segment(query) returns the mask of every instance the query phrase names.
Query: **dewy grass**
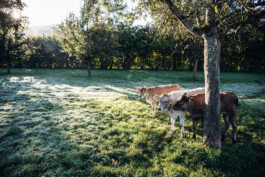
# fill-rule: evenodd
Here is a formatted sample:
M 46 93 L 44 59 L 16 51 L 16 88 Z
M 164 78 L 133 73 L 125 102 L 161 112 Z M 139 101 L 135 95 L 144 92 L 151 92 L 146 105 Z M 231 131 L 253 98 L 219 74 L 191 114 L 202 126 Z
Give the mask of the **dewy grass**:
M 93 70 L 91 79 L 86 77 L 86 70 L 13 69 L 11 75 L 4 75 L 5 70 L 0 70 L 0 176 L 262 176 L 265 171 L 265 116 L 264 104 L 265 98 L 263 91 L 265 78 L 265 74 L 245 73 L 221 73 L 221 91 L 232 91 L 237 93 L 239 97 L 238 124 L 238 143 L 231 144 L 231 127 L 226 139 L 223 143 L 222 153 L 220 157 L 213 158 L 207 154 L 208 148 L 202 145 L 202 124 L 199 124 L 197 140 L 192 140 L 192 122 L 188 117 L 185 125 L 187 132 L 187 138 L 180 138 L 180 128 L 176 128 L 172 137 L 170 133 L 170 119 L 167 113 L 157 112 L 156 117 L 152 118 L 150 105 L 138 98 L 138 94 L 135 88 L 141 86 L 151 86 L 176 83 L 180 84 L 181 89 L 189 89 L 203 86 L 203 73 L 198 72 L 198 81 L 192 82 L 192 72 L 154 71 L 115 71 Z

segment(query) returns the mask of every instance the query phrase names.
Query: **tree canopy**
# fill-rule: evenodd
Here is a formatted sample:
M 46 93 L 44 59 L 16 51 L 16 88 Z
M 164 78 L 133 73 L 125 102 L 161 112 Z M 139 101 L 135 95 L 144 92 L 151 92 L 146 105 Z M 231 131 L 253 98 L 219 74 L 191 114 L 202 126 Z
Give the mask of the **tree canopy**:
M 23 11 L 24 5 L 21 1 L 5 1 L 1 0 L 1 47 L 1 59 L 0 65 L 6 67 L 13 67 L 86 68 L 89 62 L 92 68 L 99 69 L 141 69 L 164 70 L 203 70 L 203 39 L 197 35 L 191 35 L 180 22 L 167 6 L 166 1 L 135 1 L 134 8 L 129 9 L 126 5 L 125 1 L 84 1 L 82 8 L 80 10 L 80 16 L 70 13 L 66 19 L 55 28 L 56 36 L 44 36 L 28 37 L 23 36 L 23 30 L 25 26 L 25 18 L 23 17 L 18 20 L 12 17 L 11 9 L 16 8 Z M 219 1 L 214 10 L 216 14 L 219 34 L 222 45 L 221 49 L 220 68 L 223 71 L 238 71 L 261 72 L 265 71 L 264 50 L 264 14 L 263 1 Z M 176 7 L 185 12 L 186 19 L 193 23 L 195 32 L 206 30 L 204 12 L 206 6 L 202 5 L 205 1 L 171 1 Z M 141 18 L 142 14 L 152 16 L 153 22 L 138 26 L 133 25 L 135 20 Z M 55 50 L 43 50 L 47 46 L 53 46 Z M 8 41 L 13 46 L 12 50 L 7 48 Z M 188 13 L 194 7 L 198 8 L 196 12 Z M 18 28 L 16 35 L 18 37 L 14 40 L 16 24 Z M 240 10 L 240 13 L 231 13 Z M 227 9 L 231 12 L 228 16 Z
M 19 57 L 20 52 L 19 51 L 19 47 L 20 49 L 22 43 L 23 31 L 25 22 L 26 22 L 24 17 L 20 17 L 19 13 L 22 11 L 25 5 L 21 0 L 1 0 L 0 3 L 0 62 L 7 63 L 8 69 L 8 73 L 10 73 L 10 68 L 12 60 L 13 59 Z M 18 16 L 15 16 L 15 12 L 16 14 Z

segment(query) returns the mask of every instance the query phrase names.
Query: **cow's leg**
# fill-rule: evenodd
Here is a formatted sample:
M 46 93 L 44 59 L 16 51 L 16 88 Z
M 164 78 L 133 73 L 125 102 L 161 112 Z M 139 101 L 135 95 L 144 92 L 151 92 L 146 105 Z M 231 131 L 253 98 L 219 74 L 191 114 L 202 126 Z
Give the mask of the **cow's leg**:
M 181 134 L 184 139 L 185 136 L 185 127 L 184 129 L 185 121 L 185 117 L 180 116 L 180 120 L 181 130 Z
M 202 120 L 202 126 L 204 130 L 204 117 L 200 120 Z
M 229 116 L 230 119 L 229 119 L 233 129 L 233 133 L 232 142 L 235 143 L 236 141 L 237 133 L 237 129 L 238 123 L 237 122 L 237 118 L 236 113 L 235 115 L 231 115 L 231 119 Z
M 194 119 L 193 122 L 193 138 L 196 139 L 196 134 L 198 122 L 198 119 Z
M 173 134 L 175 122 L 175 119 L 171 117 L 171 132 L 170 130 L 171 136 Z
M 223 142 L 225 138 L 227 134 L 227 132 L 228 130 L 230 125 L 229 118 L 227 114 L 223 114 L 223 118 L 225 123 L 225 129 L 222 136 L 222 140 Z
M 152 109 L 152 116 L 155 117 L 155 112 L 156 102 L 152 102 L 154 103 L 151 103 Z

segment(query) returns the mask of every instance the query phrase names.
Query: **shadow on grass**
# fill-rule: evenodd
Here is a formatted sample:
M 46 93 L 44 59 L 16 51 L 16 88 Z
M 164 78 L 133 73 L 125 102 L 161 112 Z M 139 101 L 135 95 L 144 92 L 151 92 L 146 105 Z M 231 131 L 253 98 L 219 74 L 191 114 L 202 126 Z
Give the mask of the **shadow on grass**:
M 100 80 L 98 84 L 107 84 L 106 90 L 128 96 L 124 98 L 118 97 L 111 103 L 105 104 L 97 99 L 83 99 L 72 94 L 72 98 L 68 97 L 63 98 L 67 104 L 51 101 L 56 96 L 40 97 L 30 93 L 22 94 L 20 93 L 29 89 L 34 89 L 31 82 L 24 83 L 22 72 L 17 81 L 11 82 L 7 77 L 1 78 L 0 93 L 0 102 L 2 115 L 0 145 L 0 176 L 111 176 L 182 176 L 187 176 L 192 174 L 209 176 L 259 176 L 263 174 L 265 162 L 263 141 L 265 120 L 261 113 L 256 114 L 256 110 L 248 109 L 247 105 L 240 105 L 239 116 L 239 140 L 238 144 L 230 144 L 231 128 L 223 147 L 222 155 L 215 159 L 210 158 L 199 140 L 194 141 L 190 138 L 180 139 L 178 127 L 173 136 L 169 136 L 170 121 L 167 114 L 158 113 L 156 118 L 151 117 L 151 108 L 143 99 L 138 103 L 134 102 L 137 97 L 131 92 L 122 91 L 128 86 L 120 81 L 110 80 Z M 51 85 L 54 84 L 72 86 L 83 88 L 96 83 L 97 78 L 90 80 L 81 79 L 76 81 L 76 79 L 67 81 L 66 77 L 49 75 L 55 80 L 45 80 L 45 73 L 41 73 L 37 80 Z M 192 133 L 191 124 L 187 128 L 188 134 Z M 74 105 L 76 101 L 84 104 Z M 130 84 L 130 89 L 136 84 Z M 134 112 L 130 112 L 133 108 Z
M 71 137 L 67 136 L 62 130 L 62 121 L 69 119 L 62 106 L 49 101 L 48 99 L 44 98 L 35 99 L 32 95 L 21 94 L 18 92 L 32 89 L 31 81 L 25 83 L 23 77 L 18 77 L 16 81 L 11 82 L 1 80 L 0 91 L 1 89 L 0 98 L 1 110 L 2 114 L 1 119 L 0 154 L 0 176 L 62 176 L 77 176 L 75 175 L 83 176 L 88 175 L 91 164 L 101 159 L 97 156 L 93 148 L 81 147 L 75 143 L 70 141 Z M 54 116 L 55 112 L 61 112 L 59 116 Z M 60 115 L 64 116 L 66 117 L 64 119 L 60 119 Z
M 39 92 L 32 83 L 34 81 L 25 82 L 24 77 L 15 77 L 11 76 L 1 81 L 1 86 L 0 103 L 10 108 L 1 110 L 4 113 L 11 113 L 8 118 L 6 114 L 1 118 L 4 120 L 1 125 L 0 150 L 1 159 L 0 162 L 0 176 L 67 176 L 106 175 L 116 176 L 123 173 L 124 164 L 115 164 L 117 163 L 135 164 L 131 167 L 147 166 L 151 165 L 149 158 L 151 151 L 147 148 L 142 148 L 143 152 L 137 152 L 130 154 L 124 149 L 129 147 L 129 143 L 133 141 L 128 132 L 114 133 L 119 131 L 116 123 L 127 120 L 131 118 L 128 113 L 116 112 L 107 113 L 108 106 L 102 107 L 101 102 L 95 99 L 86 100 L 88 105 L 82 106 L 78 106 L 72 105 L 70 101 L 66 106 L 49 101 L 50 97 L 39 97 L 33 92 Z M 92 119 L 86 119 L 80 118 L 67 112 L 76 109 L 80 109 L 80 115 L 90 116 Z M 132 169 L 125 173 L 133 175 L 136 170 Z M 29 90 L 33 91 L 21 93 Z M 116 136 L 121 134 L 121 138 Z M 89 132 L 88 134 L 83 132 Z

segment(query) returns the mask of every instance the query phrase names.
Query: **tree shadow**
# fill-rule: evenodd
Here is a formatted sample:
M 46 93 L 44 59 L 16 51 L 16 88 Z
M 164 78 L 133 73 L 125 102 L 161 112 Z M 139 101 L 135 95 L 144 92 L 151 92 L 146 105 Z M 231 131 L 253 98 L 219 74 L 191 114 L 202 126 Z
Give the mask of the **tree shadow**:
M 36 78 L 33 73 L 34 81 L 26 81 L 22 72 L 21 75 L 12 75 L 8 77 L 0 77 L 0 108 L 2 120 L 0 126 L 0 176 L 81 176 L 92 175 L 96 173 L 103 175 L 115 175 L 113 170 L 125 164 L 131 164 L 135 169 L 128 174 L 134 175 L 138 167 L 152 168 L 152 158 L 162 158 L 162 152 L 167 148 L 171 148 L 173 153 L 177 150 L 174 144 L 179 141 L 178 145 L 183 147 L 187 139 L 182 140 L 176 134 L 169 138 L 168 131 L 153 128 L 151 123 L 142 123 L 146 116 L 141 117 L 137 114 L 136 118 L 132 118 L 133 115 L 121 108 L 113 111 L 109 111 L 116 105 L 103 105 L 100 99 L 94 98 L 83 98 L 79 91 L 86 92 L 88 87 L 93 87 L 91 91 L 99 92 L 102 85 L 105 91 L 125 95 L 128 100 L 135 101 L 137 94 L 130 90 L 128 92 L 123 90 L 129 85 L 131 90 L 135 84 L 127 84 L 117 81 L 101 81 L 82 79 L 78 81 L 68 81 L 64 78 L 48 79 L 42 74 Z M 245 119 L 239 120 L 240 125 L 244 124 L 243 128 L 239 129 L 239 143 L 230 144 L 231 130 L 223 146 L 222 155 L 217 158 L 210 158 L 206 152 L 187 152 L 191 149 L 186 144 L 182 156 L 174 159 L 174 163 L 180 163 L 190 169 L 197 170 L 197 163 L 201 163 L 204 168 L 227 175 L 236 176 L 258 176 L 264 172 L 264 145 L 252 136 L 261 136 L 261 142 L 263 133 L 251 132 L 256 130 L 263 131 L 264 119 L 253 119 L 252 115 L 247 112 L 247 106 L 240 110 L 241 115 L 246 114 Z M 128 127 L 123 129 L 117 124 L 122 120 L 125 127 L 131 125 L 137 128 L 129 133 Z M 57 97 L 56 92 L 60 92 L 61 85 L 66 87 L 66 94 L 61 97 Z M 148 116 L 149 120 L 165 123 L 165 119 L 161 114 L 153 120 Z M 93 172 L 95 165 L 109 167 L 108 172 L 101 169 Z M 138 151 L 129 154 L 127 150 L 133 143 Z M 140 102 L 148 106 L 145 100 L 141 98 Z M 125 122 L 131 119 L 139 122 Z M 71 90 L 70 87 L 76 87 L 76 91 Z M 179 135 L 179 128 L 174 132 Z M 186 130 L 192 132 L 191 126 Z M 118 161 L 122 163 L 115 166 Z M 148 107 L 151 115 L 151 107 Z M 14 81 L 9 80 L 13 77 Z M 116 173 L 122 175 L 122 172 Z
M 43 96 L 39 97 L 34 93 L 36 88 L 32 81 L 26 82 L 24 77 L 15 77 L 11 76 L 8 78 L 0 80 L 0 103 L 2 115 L 1 120 L 0 153 L 1 157 L 0 164 L 0 176 L 55 176 L 59 175 L 68 176 L 85 176 L 89 174 L 90 167 L 96 162 L 103 160 L 97 154 L 96 149 L 93 145 L 81 147 L 80 142 L 96 137 L 84 137 L 79 133 L 75 133 L 75 131 L 83 130 L 93 126 L 89 119 L 76 120 L 79 124 L 68 126 L 63 122 L 74 118 L 67 111 L 63 105 L 54 102 Z M 78 141 L 73 140 L 72 137 L 78 137 Z M 31 93 L 26 91 L 34 89 Z M 73 136 L 66 134 L 70 132 Z M 92 129 L 93 133 L 97 132 Z M 80 123 L 82 120 L 86 122 Z

